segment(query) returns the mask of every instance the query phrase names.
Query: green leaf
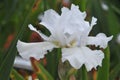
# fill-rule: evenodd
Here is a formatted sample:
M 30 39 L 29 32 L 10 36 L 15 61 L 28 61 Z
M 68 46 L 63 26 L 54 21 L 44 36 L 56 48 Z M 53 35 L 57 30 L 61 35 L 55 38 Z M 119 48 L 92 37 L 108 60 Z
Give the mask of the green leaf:
M 81 74 L 82 76 L 81 77 L 82 79 L 80 80 L 88 80 L 87 70 L 86 69 L 84 64 L 81 69 L 82 73 Z
M 104 58 L 102 63 L 102 67 L 99 67 L 97 75 L 97 80 L 109 80 L 109 71 L 110 67 L 109 69 L 110 65 L 110 54 L 109 47 L 108 47 L 104 50 L 104 54 L 105 58 Z
M 86 6 L 87 3 L 87 0 L 71 0 L 71 2 L 77 5 L 79 5 L 81 11 L 85 11 L 86 9 L 87 4 Z
M 24 80 L 24 78 L 14 69 L 12 69 L 10 76 L 12 80 Z
M 53 1 L 47 0 L 49 1 L 45 0 L 47 4 L 48 4 L 50 9 L 55 9 L 56 6 L 55 5 L 57 0 L 51 0 Z
M 50 52 L 46 55 L 47 63 L 46 67 L 49 72 L 55 79 L 56 80 L 58 76 L 58 66 L 61 56 L 61 49 L 55 49 L 51 52 Z
M 120 63 L 119 63 L 111 70 L 110 75 L 110 80 L 116 80 L 114 79 L 118 76 L 116 75 L 119 75 L 120 69 Z
M 8 50 L 5 57 L 4 56 L 3 60 L 0 60 L 3 62 L 0 62 L 1 63 L 0 68 L 0 80 L 8 80 L 9 78 L 10 71 L 12 70 L 13 63 L 17 52 L 16 48 L 16 44 L 17 40 L 21 38 L 23 34 L 24 31 L 25 33 L 25 29 L 27 26 L 27 22 L 29 21 L 28 16 L 30 15 L 28 15 L 30 12 L 32 8 L 33 3 L 34 5 L 34 0 L 30 0 L 32 1 L 28 1 L 27 4 L 28 5 L 29 5 L 28 9 L 27 10 L 28 12 L 24 15 L 25 17 L 23 21 L 22 22 L 24 23 L 20 23 L 23 25 L 20 30 L 18 34 L 17 36 L 16 34 L 16 38 L 13 40 L 12 44 Z M 23 8 L 25 8 L 24 6 Z M 1 53 L 0 55 L 2 55 Z
M 120 32 L 120 28 L 119 25 L 120 25 L 116 15 L 115 14 L 110 8 L 107 16 L 107 19 L 108 23 L 109 29 L 108 27 L 110 34 L 115 35 L 119 33 Z M 113 28 L 114 26 L 114 30 Z
M 111 8 L 117 13 L 120 15 L 120 9 L 116 6 L 111 4 Z
M 30 58 L 32 65 L 33 68 L 35 72 L 40 80 L 55 80 L 53 78 L 49 73 L 38 61 L 33 58 Z

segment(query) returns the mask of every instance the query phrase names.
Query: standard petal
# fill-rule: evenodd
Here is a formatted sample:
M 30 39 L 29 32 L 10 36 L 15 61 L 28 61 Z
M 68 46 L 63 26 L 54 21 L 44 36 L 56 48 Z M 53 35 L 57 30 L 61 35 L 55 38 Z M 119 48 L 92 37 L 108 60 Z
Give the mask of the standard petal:
M 37 32 L 44 40 L 48 40 L 49 38 L 45 35 L 43 34 L 35 28 L 30 24 L 27 26 L 31 29 L 30 30 Z
M 71 11 L 79 12 L 77 13 L 80 14 L 84 20 L 86 17 L 86 12 L 82 12 L 79 10 L 79 6 L 77 6 L 73 4 L 71 6 Z
M 43 15 L 41 22 L 39 23 L 43 25 L 52 33 L 50 34 L 54 34 L 55 29 L 54 31 L 55 28 L 56 30 L 58 26 L 56 26 L 57 21 L 58 21 L 60 16 L 58 16 L 60 15 L 53 10 L 51 9 L 46 11 L 45 10 L 44 17 Z
M 41 42 L 31 43 L 27 43 L 21 42 L 19 39 L 17 43 L 17 48 L 20 55 L 25 59 L 29 60 L 30 57 L 33 57 L 39 60 L 40 58 L 44 58 L 44 55 L 47 54 L 47 50 L 51 51 L 55 46 L 55 45 L 49 42 Z
M 70 11 L 68 8 L 64 7 L 61 9 L 62 13 L 61 15 L 63 15 Z
M 100 46 L 100 48 L 106 48 L 108 43 L 113 37 L 114 36 L 107 37 L 104 33 L 100 33 L 95 37 L 88 37 L 87 41 L 87 45 L 93 45 L 97 46 L 95 47 Z
M 63 62 L 67 60 L 68 60 L 72 67 L 77 68 L 75 69 L 79 69 L 84 63 L 88 72 L 89 71 L 93 68 L 95 68 L 95 70 L 98 65 L 101 66 L 103 58 L 104 58 L 104 53 L 100 50 L 93 50 L 93 51 L 86 47 L 78 47 L 80 48 L 77 47 L 75 48 L 63 48 L 62 51 L 62 62 Z
M 62 30 L 64 33 L 72 34 L 76 32 L 76 31 L 79 32 L 83 31 L 87 28 L 89 27 L 89 22 L 88 22 L 84 20 L 86 16 L 86 12 L 82 12 L 80 11 L 78 6 L 76 6 L 73 4 L 72 3 L 71 10 L 67 9 L 69 8 L 62 8 L 62 13 L 58 23 L 58 26 L 65 28 Z

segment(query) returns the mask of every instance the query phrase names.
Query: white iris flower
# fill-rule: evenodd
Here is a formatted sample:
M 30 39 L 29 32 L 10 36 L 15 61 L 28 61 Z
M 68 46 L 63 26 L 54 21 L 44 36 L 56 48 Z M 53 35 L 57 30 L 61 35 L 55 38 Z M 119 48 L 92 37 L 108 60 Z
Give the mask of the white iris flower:
M 29 59 L 30 57 L 34 57 L 37 59 L 45 58 L 44 57 L 44 55 L 47 54 L 47 51 L 51 51 L 54 48 L 61 48 L 62 52 L 62 62 L 64 62 L 68 60 L 72 67 L 76 68 L 74 69 L 78 69 L 84 64 L 86 67 L 87 71 L 89 71 L 93 68 L 97 69 L 96 68 L 98 65 L 101 66 L 103 58 L 104 58 L 104 53 L 100 50 L 92 50 L 86 45 L 95 45 L 96 47 L 98 46 L 101 48 L 106 48 L 108 43 L 112 38 L 114 36 L 109 37 L 105 37 L 107 36 L 103 33 L 99 33 L 96 37 L 90 36 L 88 36 L 92 28 L 96 23 L 97 19 L 93 17 L 91 23 L 90 23 L 87 21 L 85 21 L 86 16 L 86 12 L 83 12 L 79 11 L 79 7 L 73 4 L 71 5 L 71 9 L 64 7 L 61 9 L 62 13 L 61 15 L 60 15 L 53 10 L 52 9 L 45 11 L 43 18 L 42 16 L 42 21 L 39 23 L 45 26 L 50 32 L 51 34 L 49 37 L 43 34 L 35 28 L 30 24 L 29 26 L 30 30 L 37 32 L 44 40 L 44 42 L 28 43 L 21 42 L 20 40 L 18 41 L 17 46 L 18 51 L 23 58 L 25 59 Z

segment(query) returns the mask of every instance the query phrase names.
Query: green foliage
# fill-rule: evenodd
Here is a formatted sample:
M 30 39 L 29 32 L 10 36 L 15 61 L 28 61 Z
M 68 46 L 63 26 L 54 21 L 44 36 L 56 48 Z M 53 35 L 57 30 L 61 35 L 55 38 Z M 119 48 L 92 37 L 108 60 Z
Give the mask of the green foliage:
M 12 80 L 24 80 L 24 78 L 14 69 L 12 69 L 11 74 L 10 76 Z
M 120 67 L 119 63 L 120 61 L 120 49 L 119 49 L 120 47 L 118 43 L 116 42 L 117 36 L 120 32 L 120 25 L 119 20 L 120 22 L 119 15 L 120 5 L 118 5 L 119 1 L 117 0 L 112 1 L 106 0 L 107 1 L 103 0 L 98 0 L 100 1 L 92 0 L 91 0 L 87 2 L 89 3 L 88 6 L 88 11 L 89 11 L 91 15 L 93 15 L 98 18 L 97 25 L 93 28 L 92 33 L 93 34 L 97 34 L 99 32 L 103 32 L 107 34 L 109 37 L 109 35 L 113 35 L 114 36 L 112 41 L 111 41 L 109 45 L 110 45 L 110 54 L 111 52 L 110 56 L 111 54 L 110 59 L 110 71 L 108 71 L 112 73 L 108 75 L 110 76 L 110 80 L 115 80 L 116 77 L 120 78 L 119 77 L 119 75 L 118 77 L 120 70 L 116 68 Z M 109 9 L 105 10 L 103 9 L 101 4 L 104 3 L 108 8 Z
M 102 63 L 102 67 L 99 67 L 97 75 L 97 80 L 109 80 L 109 76 L 110 64 L 110 56 L 109 47 L 105 49 L 104 52 L 105 57 Z
M 46 57 L 47 61 L 47 63 L 46 67 L 49 72 L 50 74 L 51 72 L 51 74 L 55 79 L 56 80 L 58 76 L 57 72 L 58 74 L 58 64 L 61 58 L 61 49 L 54 49 L 53 51 L 48 53 Z
M 120 63 L 118 63 L 112 70 L 110 73 L 110 78 L 108 79 L 113 80 L 117 77 L 119 77 L 120 71 Z
M 32 66 L 34 70 L 37 75 L 37 77 L 41 80 L 55 80 L 53 78 L 45 68 L 38 62 L 33 58 L 31 58 L 31 60 Z
M 16 48 L 16 44 L 17 40 L 21 38 L 22 35 L 25 30 L 25 28 L 27 24 L 28 18 L 28 14 L 31 12 L 32 6 L 30 6 L 34 4 L 34 0 L 32 0 L 28 3 L 27 1 L 23 3 L 27 3 L 29 5 L 23 4 L 22 8 L 23 7 L 22 9 L 26 9 L 26 8 L 27 6 L 27 10 L 24 12 L 26 13 L 23 13 L 24 19 L 23 17 L 23 21 L 19 24 L 23 24 L 22 25 L 18 25 L 21 27 L 19 32 L 17 36 L 16 34 L 16 37 L 13 42 L 11 46 L 6 53 L 0 53 L 0 55 L 4 56 L 5 57 L 0 60 L 1 61 L 0 64 L 1 62 L 0 67 L 0 79 L 3 80 L 8 80 L 9 78 L 10 71 L 11 71 L 15 56 L 16 56 L 16 52 L 17 52 Z M 6 27 L 8 26 L 3 25 Z M 8 3 L 9 2 L 5 3 L 8 4 Z M 8 16 L 7 18 L 9 19 Z M 23 12 L 25 11 L 21 11 Z
M 82 74 L 81 72 L 82 75 L 81 80 L 88 80 L 87 70 L 86 69 L 84 64 L 81 69 L 82 69 Z
M 81 11 L 85 11 L 87 6 L 86 3 L 87 5 L 87 0 L 70 0 L 71 2 L 77 5 L 79 5 Z

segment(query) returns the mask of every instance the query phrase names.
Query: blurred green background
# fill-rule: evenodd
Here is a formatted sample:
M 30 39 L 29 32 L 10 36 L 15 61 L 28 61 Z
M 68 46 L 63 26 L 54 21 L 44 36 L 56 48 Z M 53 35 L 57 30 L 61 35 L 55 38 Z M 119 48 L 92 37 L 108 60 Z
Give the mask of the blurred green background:
M 24 41 L 41 41 L 41 38 L 37 38 L 33 35 L 31 40 L 31 32 L 28 28 L 27 25 L 31 23 L 39 29 L 43 31 L 45 34 L 49 34 L 47 30 L 43 27 L 39 25 L 40 20 L 38 16 L 42 15 L 45 10 L 49 9 L 53 9 L 57 11 L 59 13 L 61 13 L 60 9 L 64 6 L 69 7 L 72 3 L 78 5 L 79 5 L 81 11 L 86 11 L 87 13 L 87 20 L 91 20 L 92 15 L 98 19 L 97 24 L 97 26 L 96 24 L 91 32 L 91 35 L 95 35 L 100 32 L 102 32 L 106 34 L 108 36 L 112 35 L 114 36 L 113 40 L 109 42 L 110 52 L 110 80 L 120 80 L 120 44 L 118 44 L 116 40 L 118 35 L 120 32 L 120 0 L 0 0 L 0 78 L 3 74 L 7 76 L 8 76 L 12 68 L 13 63 L 14 59 L 17 54 L 16 45 L 17 40 L 20 39 Z M 1 78 L 0 80 L 5 80 L 5 78 Z

